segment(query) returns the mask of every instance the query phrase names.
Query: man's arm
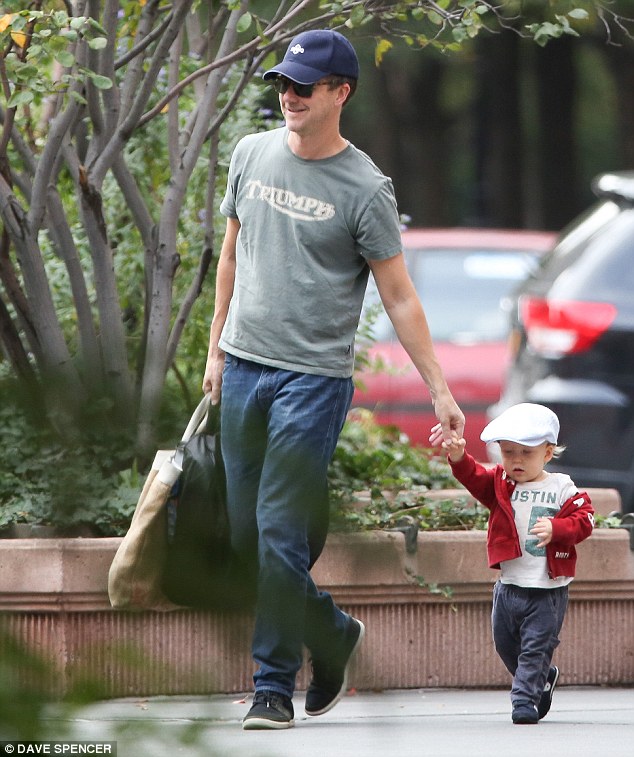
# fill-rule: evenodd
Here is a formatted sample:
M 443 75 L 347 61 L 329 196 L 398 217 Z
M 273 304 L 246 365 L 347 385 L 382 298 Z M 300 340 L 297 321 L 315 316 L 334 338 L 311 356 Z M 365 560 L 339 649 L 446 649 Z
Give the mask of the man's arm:
M 223 242 L 217 268 L 214 315 L 211 323 L 208 353 L 202 387 L 204 393 L 211 392 L 212 404 L 216 404 L 220 401 L 222 373 L 226 353 L 219 348 L 218 344 L 223 327 L 225 323 L 234 287 L 236 263 L 236 242 L 240 227 L 239 220 L 232 218 L 228 218 Z
M 454 433 L 462 438 L 465 424 L 464 416 L 454 399 L 448 387 L 435 353 L 425 313 L 405 265 L 404 257 L 402 253 L 385 260 L 373 260 L 369 262 L 382 301 L 386 311 L 395 328 L 399 340 L 429 389 L 435 413 L 440 422 L 443 440 L 449 441 Z M 439 442 L 440 433 L 435 437 Z

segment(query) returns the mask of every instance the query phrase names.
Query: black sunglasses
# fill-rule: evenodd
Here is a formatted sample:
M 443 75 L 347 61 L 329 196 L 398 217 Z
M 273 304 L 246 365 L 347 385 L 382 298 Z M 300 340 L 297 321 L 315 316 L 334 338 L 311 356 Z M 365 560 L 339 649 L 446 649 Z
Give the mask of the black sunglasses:
M 278 94 L 285 94 L 291 86 L 298 97 L 305 98 L 311 98 L 315 87 L 323 85 L 329 85 L 333 83 L 332 80 L 321 81 L 311 84 L 301 84 L 293 81 L 285 77 L 279 76 L 271 81 L 271 85 Z

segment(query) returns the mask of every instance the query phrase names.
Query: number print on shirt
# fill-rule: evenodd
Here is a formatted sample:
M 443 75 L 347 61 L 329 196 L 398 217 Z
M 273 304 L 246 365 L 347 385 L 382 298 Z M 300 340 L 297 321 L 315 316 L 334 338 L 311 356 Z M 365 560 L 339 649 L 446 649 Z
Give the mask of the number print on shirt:
M 536 505 L 532 507 L 529 519 L 525 543 L 525 551 L 530 554 L 536 557 L 544 557 L 546 554 L 546 547 L 538 547 L 539 539 L 530 533 L 531 530 L 535 525 L 539 517 L 553 517 L 556 512 L 556 508 Z

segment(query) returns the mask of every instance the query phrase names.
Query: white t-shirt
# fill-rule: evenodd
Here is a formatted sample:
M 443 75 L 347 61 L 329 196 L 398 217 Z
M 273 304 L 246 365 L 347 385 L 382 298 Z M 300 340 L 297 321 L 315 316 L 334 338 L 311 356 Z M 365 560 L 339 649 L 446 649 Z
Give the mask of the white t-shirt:
M 572 581 L 572 577 L 562 576 L 552 580 L 548 577 L 545 547 L 537 547 L 539 539 L 530 532 L 539 517 L 553 517 L 561 508 L 565 501 L 575 494 L 578 490 L 569 476 L 561 473 L 548 473 L 542 481 L 518 484 L 511 496 L 511 503 L 514 513 L 516 526 L 522 551 L 521 557 L 501 563 L 501 582 L 528 588 L 555 588 L 566 585 Z

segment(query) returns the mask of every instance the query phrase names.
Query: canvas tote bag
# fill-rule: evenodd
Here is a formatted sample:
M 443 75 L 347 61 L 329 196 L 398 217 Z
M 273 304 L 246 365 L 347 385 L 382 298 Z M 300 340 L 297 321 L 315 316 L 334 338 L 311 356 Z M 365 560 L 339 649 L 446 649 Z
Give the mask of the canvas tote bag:
M 121 609 L 174 609 L 178 606 L 168 600 L 162 590 L 163 573 L 167 555 L 167 504 L 173 489 L 181 474 L 182 448 L 204 425 L 210 405 L 210 395 L 205 395 L 194 412 L 181 439 L 181 444 L 174 450 L 157 450 L 152 467 L 142 489 L 129 529 L 118 548 L 110 568 L 108 578 L 108 590 L 111 606 Z

